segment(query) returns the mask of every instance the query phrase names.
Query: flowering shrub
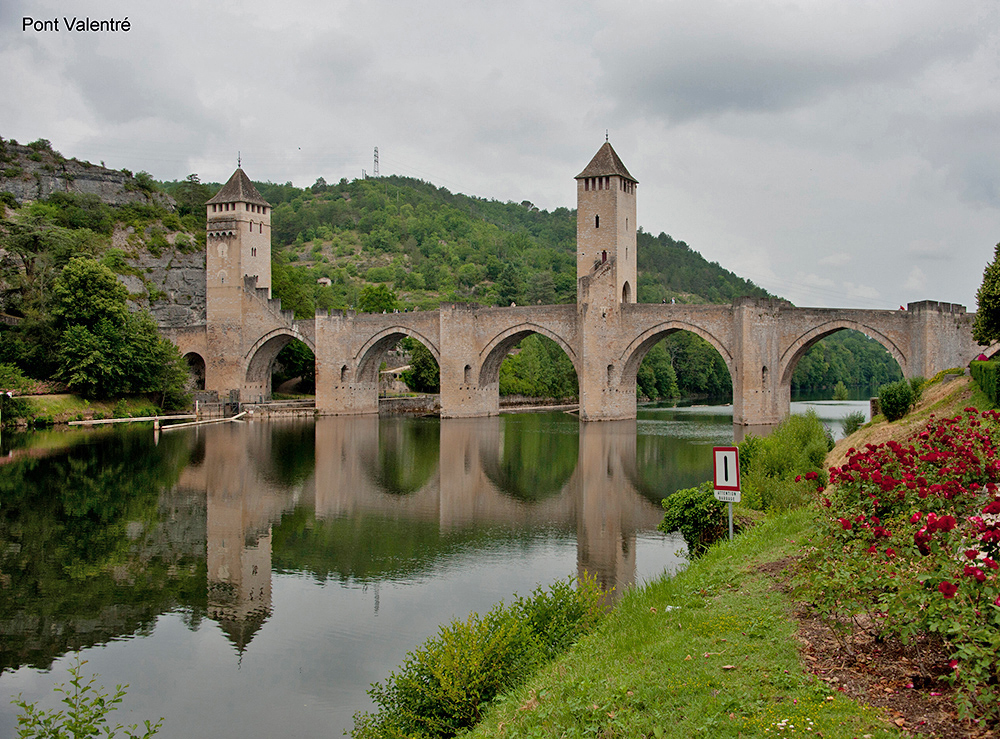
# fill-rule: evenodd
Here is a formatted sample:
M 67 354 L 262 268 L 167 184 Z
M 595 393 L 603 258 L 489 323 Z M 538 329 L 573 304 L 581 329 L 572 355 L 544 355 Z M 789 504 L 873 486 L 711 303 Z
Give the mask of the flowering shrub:
M 894 636 L 908 643 L 935 634 L 952 654 L 947 677 L 959 690 L 958 708 L 964 717 L 981 716 L 993 721 L 1000 719 L 1000 583 L 997 576 L 1000 569 L 1000 454 L 997 447 L 999 412 L 966 408 L 962 416 L 932 420 L 903 444 L 893 441 L 850 450 L 845 465 L 829 469 L 829 487 L 825 491 L 817 478 L 818 498 L 829 514 L 828 539 L 813 551 L 804 567 L 802 579 L 810 598 L 847 646 L 853 630 L 871 631 L 878 639 Z M 930 665 L 919 665 L 926 673 Z

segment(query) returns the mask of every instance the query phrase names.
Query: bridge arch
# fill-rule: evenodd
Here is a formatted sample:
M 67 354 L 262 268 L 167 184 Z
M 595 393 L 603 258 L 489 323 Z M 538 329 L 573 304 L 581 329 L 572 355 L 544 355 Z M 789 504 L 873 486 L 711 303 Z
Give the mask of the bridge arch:
M 905 377 L 907 374 L 907 359 L 903 352 L 892 339 L 875 329 L 859 322 L 841 319 L 827 322 L 813 328 L 799 336 L 783 351 L 779 361 L 779 374 L 781 387 L 790 387 L 793 373 L 799 361 L 813 345 L 825 337 L 842 330 L 854 330 L 866 335 L 880 343 L 896 361 Z
M 271 368 L 279 352 L 293 340 L 301 341 L 315 354 L 315 343 L 300 332 L 291 328 L 279 327 L 267 332 L 257 340 L 244 357 L 245 374 L 244 387 L 245 395 L 251 402 L 270 398 Z
M 206 363 L 204 357 L 201 353 L 195 351 L 191 351 L 184 354 L 183 358 L 194 381 L 194 390 L 201 391 L 205 390 L 206 368 Z
M 531 322 L 523 322 L 506 329 L 495 335 L 486 345 L 480 353 L 481 361 L 478 384 L 480 388 L 498 384 L 500 367 L 511 350 L 522 340 L 534 332 L 550 339 L 560 346 L 572 364 L 575 372 L 580 376 L 580 369 L 577 354 L 569 343 L 557 333 L 541 325 Z
M 356 373 L 355 378 L 357 382 L 378 383 L 378 371 L 382 356 L 392 347 L 405 337 L 409 337 L 418 341 L 428 348 L 435 360 L 440 366 L 440 350 L 429 338 L 412 328 L 400 325 L 394 325 L 379 331 L 366 340 L 355 356 Z
M 736 378 L 736 369 L 732 355 L 727 346 L 711 332 L 699 326 L 685 321 L 672 320 L 664 322 L 645 330 L 629 344 L 619 357 L 621 372 L 618 385 L 629 384 L 634 386 L 639 368 L 646 355 L 656 344 L 667 336 L 678 331 L 688 331 L 700 337 L 713 346 L 722 358 L 732 378 Z M 608 383 L 613 383 L 613 367 L 609 366 Z

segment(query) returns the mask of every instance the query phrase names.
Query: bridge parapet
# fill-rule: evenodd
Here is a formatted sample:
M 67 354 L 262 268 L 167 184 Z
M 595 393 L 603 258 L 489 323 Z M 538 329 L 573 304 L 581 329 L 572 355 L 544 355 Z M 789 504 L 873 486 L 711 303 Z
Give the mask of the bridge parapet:
M 795 307 L 791 302 L 780 298 L 762 298 L 751 296 L 743 296 L 736 298 L 733 302 L 733 307 L 743 306 L 757 308 L 772 311 L 777 311 L 787 309 L 794 309 Z
M 964 305 L 951 303 L 947 303 L 935 301 L 926 300 L 907 304 L 907 312 L 915 312 L 934 311 L 942 313 L 962 315 L 966 313 L 967 309 Z
M 246 275 L 244 278 L 244 283 L 245 293 L 251 296 L 264 304 L 271 313 L 281 320 L 291 325 L 294 321 L 294 311 L 286 309 L 282 309 L 280 298 L 274 298 L 269 296 L 270 291 L 266 288 L 257 287 L 258 277 Z

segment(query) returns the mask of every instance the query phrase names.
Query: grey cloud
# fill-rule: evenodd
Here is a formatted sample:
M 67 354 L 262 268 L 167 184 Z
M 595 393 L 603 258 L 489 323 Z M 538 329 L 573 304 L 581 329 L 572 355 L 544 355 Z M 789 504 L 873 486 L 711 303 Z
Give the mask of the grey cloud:
M 641 27 L 625 27 L 636 19 L 627 16 L 598 35 L 596 46 L 604 68 L 604 90 L 619 99 L 620 104 L 653 116 L 664 116 L 673 122 L 732 111 L 767 112 L 787 110 L 821 98 L 835 90 L 863 85 L 899 84 L 915 78 L 931 64 L 967 53 L 971 40 L 984 32 L 971 20 L 963 24 L 940 13 L 916 14 L 903 28 L 895 28 L 893 15 L 868 18 L 859 4 L 844 4 L 855 12 L 855 19 L 824 23 L 824 15 L 835 15 L 824 5 L 811 15 L 766 2 L 737 4 L 710 2 L 697 6 L 669 2 L 659 15 L 648 8 Z M 676 9 L 680 17 L 674 17 L 668 9 Z

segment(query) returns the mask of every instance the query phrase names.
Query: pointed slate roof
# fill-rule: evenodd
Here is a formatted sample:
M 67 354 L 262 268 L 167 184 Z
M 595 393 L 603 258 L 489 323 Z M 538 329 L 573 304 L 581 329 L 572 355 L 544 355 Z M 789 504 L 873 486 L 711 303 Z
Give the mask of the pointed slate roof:
M 613 175 L 620 176 L 634 183 L 639 183 L 628 171 L 609 142 L 605 142 L 587 166 L 575 179 Z
M 257 190 L 249 178 L 241 168 L 237 168 L 229 180 L 214 197 L 208 200 L 207 204 L 234 202 L 246 202 L 271 207 L 270 203 L 265 200 Z

